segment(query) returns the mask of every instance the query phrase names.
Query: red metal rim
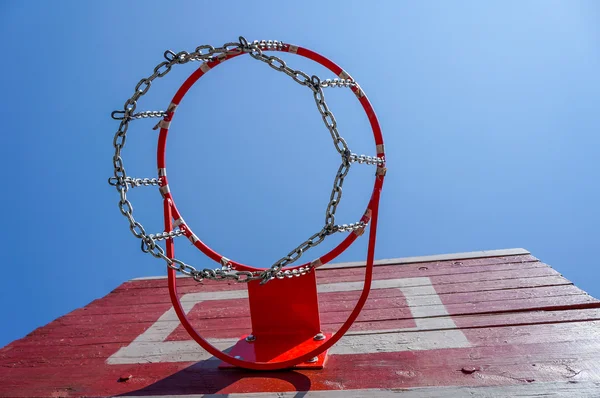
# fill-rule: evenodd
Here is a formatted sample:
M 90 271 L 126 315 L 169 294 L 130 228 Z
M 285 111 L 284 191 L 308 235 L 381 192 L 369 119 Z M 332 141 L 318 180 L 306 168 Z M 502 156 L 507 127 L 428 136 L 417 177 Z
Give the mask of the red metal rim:
M 158 142 L 157 155 L 157 164 L 162 185 L 165 201 L 170 203 L 170 212 L 177 223 L 180 229 L 184 230 L 185 236 L 202 252 L 207 256 L 217 262 L 221 262 L 225 257 L 211 248 L 195 235 L 190 226 L 186 224 L 177 208 L 173 197 L 168 187 L 168 180 L 166 174 L 166 145 L 169 129 L 169 125 L 175 114 L 174 106 L 178 106 L 189 90 L 207 71 L 228 60 L 241 55 L 242 54 L 230 54 L 224 58 L 211 61 L 194 71 L 182 85 L 176 93 L 172 100 L 169 114 L 165 118 L 166 126 L 161 128 Z M 382 158 L 385 156 L 384 152 L 383 139 L 380 126 L 374 111 L 367 97 L 358 86 L 352 86 L 352 90 L 357 96 L 369 120 L 372 129 L 378 157 Z M 336 64 L 319 54 L 301 47 L 286 44 L 279 49 L 272 49 L 272 51 L 292 52 L 319 63 L 340 77 L 353 80 L 348 73 Z M 345 239 L 330 251 L 317 259 L 320 264 L 325 264 L 331 261 L 348 248 L 356 239 L 359 235 L 355 233 L 350 233 Z M 263 270 L 227 258 L 233 269 L 247 271 L 258 271 Z M 368 207 L 360 221 L 368 223 L 371 217 Z M 376 178 L 369 206 L 376 195 L 378 178 Z M 291 270 L 307 266 L 310 262 L 286 268 Z

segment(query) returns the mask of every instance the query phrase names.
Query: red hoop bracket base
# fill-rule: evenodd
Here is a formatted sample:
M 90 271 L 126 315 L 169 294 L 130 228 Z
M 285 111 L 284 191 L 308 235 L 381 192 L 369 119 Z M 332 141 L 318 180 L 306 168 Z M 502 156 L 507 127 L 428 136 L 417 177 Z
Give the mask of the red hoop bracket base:
M 317 348 L 331 338 L 332 333 L 326 333 L 323 341 L 315 341 L 313 336 L 303 341 L 293 339 L 300 336 L 289 336 L 288 340 L 281 336 L 277 336 L 270 340 L 256 340 L 252 342 L 245 341 L 248 335 L 244 335 L 232 348 L 229 354 L 240 359 L 255 362 L 261 362 L 269 364 L 295 359 L 304 352 L 311 351 Z M 287 369 L 310 370 L 318 370 L 323 369 L 326 361 L 328 349 L 317 356 L 315 362 L 304 362 L 293 366 Z M 219 369 L 240 369 L 240 368 L 223 361 L 219 365 Z
M 270 363 L 283 361 L 297 357 L 304 353 L 312 351 L 327 341 L 331 334 L 325 335 L 325 339 L 319 339 L 317 335 L 321 333 L 317 289 L 316 273 L 314 271 L 309 274 L 296 278 L 278 280 L 261 286 L 259 280 L 248 283 L 248 293 L 252 327 L 252 334 L 243 336 L 232 348 L 229 354 L 241 360 Z M 327 351 L 319 355 L 311 362 L 306 362 L 293 366 L 298 369 L 323 369 Z M 236 367 L 224 362 L 218 366 L 223 369 Z

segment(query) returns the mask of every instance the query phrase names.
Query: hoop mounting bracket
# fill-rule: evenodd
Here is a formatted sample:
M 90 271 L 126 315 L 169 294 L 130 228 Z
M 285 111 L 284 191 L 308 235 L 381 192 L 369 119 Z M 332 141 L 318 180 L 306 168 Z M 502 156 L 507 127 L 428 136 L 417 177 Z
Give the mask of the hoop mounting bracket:
M 318 303 L 316 276 L 315 271 L 309 274 L 298 278 L 276 280 L 269 284 L 261 285 L 259 280 L 248 283 L 248 293 L 252 327 L 252 334 L 243 336 L 232 348 L 229 354 L 240 359 L 255 362 L 277 362 L 298 357 L 299 353 L 310 352 L 324 343 L 330 338 L 332 334 L 321 334 Z M 327 355 L 327 351 L 310 361 L 293 366 L 297 369 L 322 369 Z M 219 365 L 220 369 L 235 368 L 231 364 L 224 362 Z

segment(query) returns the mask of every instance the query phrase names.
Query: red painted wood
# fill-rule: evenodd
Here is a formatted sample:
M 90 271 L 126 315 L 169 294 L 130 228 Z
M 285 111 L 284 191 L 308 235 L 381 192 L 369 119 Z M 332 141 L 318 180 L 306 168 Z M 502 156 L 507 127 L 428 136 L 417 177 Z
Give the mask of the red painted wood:
M 467 267 L 455 267 L 451 269 L 443 269 L 439 270 L 434 266 L 430 266 L 425 270 L 407 269 L 403 266 L 395 266 L 375 267 L 374 277 L 378 279 L 390 279 L 416 277 L 436 277 L 439 283 L 481 282 L 482 281 L 508 279 L 518 277 L 517 279 L 559 274 L 544 264 L 537 262 L 529 262 L 525 263 L 509 263 Z M 125 289 L 119 288 L 105 298 L 102 302 L 94 303 L 90 307 L 97 305 L 125 305 L 147 303 L 169 303 L 169 299 L 164 297 L 168 292 L 163 279 L 161 286 L 160 281 L 151 281 L 154 283 L 143 288 L 129 288 Z M 319 283 L 353 281 L 361 281 L 362 271 L 359 267 L 350 269 L 328 270 L 319 271 Z M 245 286 L 238 284 L 226 284 L 214 282 L 206 282 L 201 285 L 204 291 L 244 290 Z M 180 278 L 178 282 L 178 291 L 182 294 L 198 291 L 198 283 L 188 278 Z M 154 294 L 150 296 L 142 289 L 152 289 Z M 510 270 L 516 271 L 511 274 L 505 274 Z M 449 275 L 457 275 L 453 279 Z M 470 278 L 467 274 L 473 274 Z
M 517 256 L 477 258 L 475 259 L 451 260 L 430 262 L 425 262 L 397 265 L 375 266 L 374 271 L 374 275 L 385 270 L 392 270 L 398 273 L 409 272 L 401 276 L 429 276 L 425 271 L 436 272 L 446 269 L 457 269 L 462 270 L 472 266 L 484 266 L 498 264 L 511 264 L 534 263 L 538 266 L 548 266 L 541 263 L 532 255 L 515 255 Z M 117 292 L 132 289 L 155 288 L 165 288 L 164 279 L 150 279 L 125 282 L 114 291 Z M 244 289 L 244 287 L 236 284 L 215 284 L 211 282 L 207 282 L 204 286 L 219 290 Z M 329 270 L 325 268 L 320 269 L 320 279 L 324 277 L 322 273 L 334 272 L 343 276 L 344 272 L 357 273 L 357 267 L 352 268 L 344 268 L 333 270 Z M 197 286 L 197 282 L 186 278 L 181 278 L 178 282 L 178 287 L 182 288 L 186 286 Z
M 218 371 L 218 361 L 107 364 L 107 359 L 149 329 L 172 306 L 164 297 L 166 279 L 127 282 L 105 297 L 58 319 L 0 350 L 0 396 L 106 396 L 123 394 L 164 395 L 354 389 L 460 385 L 481 386 L 563 381 L 568 382 L 600 382 L 600 302 L 587 295 L 553 270 L 530 256 L 511 256 L 504 258 L 460 260 L 461 264 L 449 261 L 375 267 L 374 280 L 426 278 L 432 282 L 435 294 L 419 294 L 407 297 L 400 289 L 374 289 L 350 332 L 363 334 L 374 344 L 385 336 L 396 336 L 416 342 L 436 336 L 433 341 L 442 343 L 452 337 L 441 333 L 462 333 L 470 346 L 465 347 L 339 355 L 334 352 L 344 346 L 344 340 L 333 347 L 326 368 L 320 371 L 269 372 Z M 249 331 L 251 319 L 243 314 L 248 309 L 247 298 L 222 301 L 206 301 L 188 314 L 192 322 L 199 322 L 198 328 L 210 338 L 235 338 Z M 339 328 L 360 295 L 360 290 L 319 294 L 322 328 L 329 331 Z M 363 268 L 317 271 L 319 285 L 359 280 Z M 239 285 L 198 285 L 187 279 L 178 279 L 184 294 L 209 291 L 215 293 L 241 289 Z M 418 312 L 432 308 L 436 296 L 449 315 L 441 316 Z M 189 341 L 188 334 L 175 327 L 166 340 L 175 343 Z M 428 321 L 417 332 L 414 327 L 424 320 Z M 119 377 L 130 376 L 130 380 L 118 382 Z M 442 318 L 452 323 L 435 323 Z
M 61 345 L 72 344 L 82 344 L 110 342 L 127 342 L 134 338 L 150 326 L 151 322 L 145 323 L 128 323 L 116 325 L 90 325 L 86 327 L 78 325 L 76 330 L 66 328 L 62 325 L 56 326 L 52 324 L 31 334 L 25 344 L 33 342 L 37 344 L 57 344 Z M 380 326 L 376 326 L 377 321 L 359 320 L 352 330 L 374 330 L 412 327 L 416 326 L 413 318 L 394 321 L 379 321 Z M 238 323 L 239 319 L 234 318 L 229 321 L 235 324 L 226 329 L 205 329 L 208 333 L 208 337 L 218 337 L 220 332 L 224 333 L 223 337 L 236 337 L 248 331 L 249 327 L 249 320 L 245 320 L 246 326 Z M 503 316 L 502 321 L 508 323 L 517 316 L 522 317 L 524 322 L 531 318 L 547 318 L 549 322 L 558 322 L 563 320 L 556 318 L 562 311 L 552 312 L 527 312 L 523 314 L 510 313 Z M 194 307 L 199 311 L 193 311 L 190 316 L 191 320 L 200 317 L 216 317 L 216 310 L 221 310 L 217 301 L 208 308 L 201 306 Z M 513 289 L 506 291 L 492 291 L 482 294 L 482 299 L 493 298 L 495 294 L 511 294 L 515 297 L 530 296 L 535 289 L 525 289 Z M 372 309 L 379 306 L 379 297 L 385 297 L 390 295 L 394 289 L 374 290 L 364 309 Z M 455 317 L 455 322 L 465 326 L 472 326 L 473 320 L 480 320 L 479 324 L 485 324 L 493 319 L 489 316 L 482 317 L 476 316 L 472 317 L 464 316 Z M 563 291 L 565 295 L 572 295 L 581 294 L 581 290 L 571 285 L 555 287 Z M 443 302 L 447 304 L 458 301 L 464 294 L 441 295 Z M 184 339 L 188 335 L 179 328 L 168 337 L 174 340 Z M 551 292 L 552 287 L 543 287 L 537 296 L 544 295 Z M 566 311 L 570 318 L 579 313 L 587 316 L 585 311 Z M 47 339 L 49 333 L 61 339 L 59 341 Z M 167 308 L 154 312 L 157 319 Z M 327 312 L 327 306 L 322 306 L 322 311 Z M 397 304 L 406 308 L 405 302 Z M 341 295 L 342 293 L 330 293 L 329 295 Z M 141 311 L 147 311 L 145 307 L 141 307 Z M 466 318 L 470 322 L 464 324 Z M 332 327 L 339 326 L 334 323 Z M 394 300 L 400 300 L 396 296 Z M 348 293 L 343 294 L 350 297 Z M 360 325 L 365 322 L 365 326 Z
M 455 315 L 488 314 L 519 311 L 522 307 L 520 300 L 508 300 L 499 302 L 485 303 L 479 305 L 470 303 L 446 306 L 450 313 Z M 531 304 L 530 310 L 551 310 L 562 309 L 569 306 L 580 306 L 584 308 L 594 308 L 600 304 L 598 300 L 584 295 L 579 296 L 569 296 L 553 298 L 531 299 Z M 363 310 L 357 322 L 365 322 L 391 320 L 414 319 L 409 308 L 403 308 Z M 197 326 L 198 330 L 207 331 L 213 330 L 213 333 L 206 333 L 213 336 L 219 332 L 241 324 L 250 327 L 250 317 L 234 318 L 221 318 L 204 320 Z M 330 332 L 333 325 L 338 325 L 347 318 L 348 312 L 330 312 L 322 315 L 322 328 Z M 179 335 L 182 339 L 184 334 Z
M 520 283 L 507 286 L 499 286 L 497 282 L 482 282 L 474 286 L 473 284 L 436 286 L 436 291 L 441 294 L 444 302 L 448 304 L 459 301 L 464 295 L 454 295 L 456 291 L 462 291 L 468 287 L 473 287 L 474 292 L 466 294 L 482 294 L 484 299 L 496 297 L 499 293 L 503 295 L 512 294 L 516 298 L 529 294 L 527 287 L 533 285 L 529 282 L 536 278 L 519 279 L 510 281 Z M 120 315 L 124 309 L 128 309 L 125 313 L 152 313 L 151 319 L 156 318 L 170 307 L 170 304 L 150 305 L 145 306 L 137 304 L 114 307 L 109 309 L 104 306 L 88 307 L 90 311 L 77 310 L 70 314 L 70 319 L 75 315 L 87 314 L 91 312 L 102 314 L 109 312 Z M 103 324 L 98 325 L 94 321 L 88 322 L 90 326 L 79 325 L 78 332 L 66 334 L 69 329 L 65 329 L 64 325 L 69 324 L 69 320 L 60 319 L 43 328 L 32 332 L 30 336 L 40 335 L 44 337 L 50 332 L 58 333 L 62 336 L 72 337 L 80 334 L 87 330 L 94 335 L 102 335 Z M 559 283 L 569 283 L 563 278 L 556 279 L 552 278 L 543 278 L 533 286 L 541 285 L 548 294 L 554 290 L 572 293 L 582 293 L 579 289 L 569 284 L 561 285 Z M 343 293 L 331 293 L 322 295 L 321 310 L 327 313 L 329 306 L 338 305 L 337 298 L 343 298 L 347 300 L 356 299 L 356 292 L 347 292 Z M 396 289 L 386 289 L 382 290 L 375 290 L 371 293 L 370 298 L 366 305 L 366 309 L 379 305 L 378 298 L 395 296 L 397 300 L 400 294 Z M 207 311 L 198 313 L 208 317 L 233 315 L 229 312 L 238 308 L 234 307 L 227 311 L 223 315 L 223 311 L 217 311 L 219 302 L 206 302 L 203 306 L 194 308 L 194 313 L 206 307 Z M 131 329 L 131 322 L 123 322 L 118 325 L 113 325 L 105 328 L 110 332 L 115 328 L 126 330 Z M 227 305 L 235 304 L 237 300 L 230 300 Z M 143 325 L 136 318 L 134 324 Z M 501 289 L 507 287 L 506 291 L 492 289 L 497 288 Z M 449 287 L 448 291 L 443 291 L 442 287 Z M 240 304 L 246 308 L 243 299 Z M 147 322 L 147 327 L 152 323 Z
M 208 364 L 188 364 L 176 367 L 171 364 L 105 367 L 92 369 L 76 366 L 36 369 L 36 383 L 23 390 L 25 383 L 18 378 L 25 373 L 18 369 L 10 369 L 5 380 L 1 379 L 0 393 L 14 392 L 15 396 L 45 395 L 57 390 L 73 389 L 74 395 L 120 394 L 133 391 L 137 394 L 188 394 L 274 391 L 340 389 L 369 388 L 404 388 L 426 385 L 496 385 L 521 383 L 527 380 L 542 381 L 568 380 L 572 377 L 577 381 L 598 380 L 597 360 L 591 355 L 600 349 L 598 342 L 592 339 L 552 344 L 530 344 L 517 346 L 483 346 L 468 350 L 460 349 L 445 350 L 444 355 L 434 351 L 379 354 L 377 360 L 378 366 L 373 366 L 373 355 L 353 355 L 352 358 L 331 356 L 329 366 L 321 372 L 301 371 L 290 373 L 260 373 L 220 372 Z M 133 374 L 132 382 L 124 385 L 115 381 L 123 372 Z M 480 369 L 471 375 L 464 375 L 459 369 L 470 366 Z M 361 369 L 361 377 L 356 377 L 356 369 Z
M 560 285 L 562 283 L 570 283 L 561 277 L 557 278 L 551 277 L 549 278 L 531 278 L 511 280 L 512 284 L 508 286 L 499 284 L 495 281 L 478 283 L 477 285 L 467 284 L 437 285 L 436 290 L 440 295 L 441 293 L 445 303 L 452 303 L 466 296 L 456 296 L 451 293 L 464 291 L 467 287 L 473 287 L 473 293 L 481 293 L 486 298 L 492 298 L 499 294 L 513 294 L 517 298 L 527 294 L 527 286 L 545 286 L 545 292 L 552 292 L 552 288 L 558 290 L 567 288 L 569 293 L 580 293 L 580 290 L 568 284 Z M 149 318 L 153 319 L 169 308 L 170 304 L 140 306 L 136 301 L 135 305 L 128 304 L 108 309 L 103 306 L 92 306 L 97 302 L 93 303 L 85 309 L 74 311 L 68 319 L 60 319 L 39 330 L 32 332 L 34 336 L 43 332 L 58 328 L 62 330 L 63 326 L 75 321 L 73 316 L 92 313 L 105 315 L 109 312 L 116 314 L 126 314 L 153 313 Z M 337 303 L 337 298 L 343 298 L 350 300 L 357 297 L 355 292 L 348 292 L 344 293 L 331 293 L 322 295 L 322 310 L 326 313 L 328 307 Z M 383 290 L 376 290 L 371 293 L 370 299 L 367 303 L 366 308 L 370 308 L 377 303 L 377 297 L 388 297 L 392 294 L 399 297 L 400 293 L 394 289 L 387 289 Z M 219 303 L 206 302 L 202 307 L 194 309 L 200 311 L 203 307 L 213 314 L 206 315 L 210 317 L 219 316 L 227 316 L 230 312 L 216 311 Z M 87 323 L 91 323 L 88 329 L 97 331 L 97 324 L 91 317 Z M 495 288 L 508 288 L 505 292 L 501 290 L 496 291 Z M 236 300 L 231 300 L 228 304 L 236 303 Z M 139 324 L 139 318 L 134 321 Z M 121 318 L 126 321 L 131 319 Z M 531 283 L 535 279 L 535 285 Z M 123 312 L 123 308 L 128 310 Z

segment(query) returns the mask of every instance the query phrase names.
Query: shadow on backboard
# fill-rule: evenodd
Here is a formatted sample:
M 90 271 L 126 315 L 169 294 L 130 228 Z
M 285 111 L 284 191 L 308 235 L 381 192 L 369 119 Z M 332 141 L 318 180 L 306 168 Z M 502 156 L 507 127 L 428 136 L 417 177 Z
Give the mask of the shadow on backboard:
M 303 398 L 311 388 L 310 378 L 299 371 L 292 371 L 288 370 L 263 372 L 238 369 L 221 370 L 217 368 L 220 361 L 214 358 L 196 363 L 146 387 L 120 395 L 125 397 L 148 396 L 166 396 L 175 397 L 181 395 L 204 394 L 215 394 L 215 397 L 225 397 L 229 394 L 218 393 L 226 388 L 230 393 L 245 393 L 275 391 L 298 391 L 294 398 Z M 262 391 L 251 391 L 252 386 L 256 386 L 258 381 L 262 387 Z M 227 388 L 235 385 L 235 388 Z

